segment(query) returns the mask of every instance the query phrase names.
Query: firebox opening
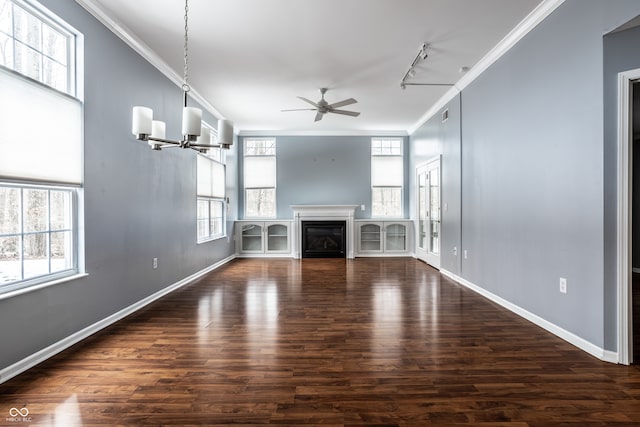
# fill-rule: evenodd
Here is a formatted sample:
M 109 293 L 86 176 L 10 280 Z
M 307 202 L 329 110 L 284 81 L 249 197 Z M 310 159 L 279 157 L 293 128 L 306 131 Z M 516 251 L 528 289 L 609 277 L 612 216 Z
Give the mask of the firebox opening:
M 302 258 L 346 258 L 346 221 L 302 221 Z

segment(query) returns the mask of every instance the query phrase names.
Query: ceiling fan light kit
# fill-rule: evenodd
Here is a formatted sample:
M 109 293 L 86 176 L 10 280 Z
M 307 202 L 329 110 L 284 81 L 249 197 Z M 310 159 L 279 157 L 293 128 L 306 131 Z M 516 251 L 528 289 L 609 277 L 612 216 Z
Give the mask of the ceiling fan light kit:
M 315 108 L 295 109 L 280 110 L 283 112 L 300 111 L 316 111 L 315 122 L 319 121 L 323 118 L 324 114 L 330 113 L 335 114 L 345 115 L 353 117 L 357 117 L 361 114 L 358 112 L 338 109 L 342 107 L 356 103 L 358 101 L 352 98 L 330 104 L 325 100 L 324 96 L 328 89 L 326 88 L 320 88 L 321 96 L 321 100 L 317 102 L 314 102 L 306 98 L 298 96 L 298 98 L 314 107 Z
M 132 111 L 132 132 L 138 140 L 147 142 L 153 150 L 160 150 L 166 147 L 190 148 L 199 152 L 207 152 L 209 148 L 220 147 L 228 150 L 233 143 L 233 123 L 228 120 L 218 120 L 217 144 L 211 144 L 211 137 L 210 130 L 202 124 L 202 109 L 187 106 L 188 93 L 191 89 L 188 83 L 188 0 L 185 0 L 184 29 L 184 70 L 182 90 L 183 96 L 182 131 L 183 139 L 179 141 L 166 139 L 166 124 L 162 121 L 153 120 L 153 110 L 147 107 L 135 106 Z

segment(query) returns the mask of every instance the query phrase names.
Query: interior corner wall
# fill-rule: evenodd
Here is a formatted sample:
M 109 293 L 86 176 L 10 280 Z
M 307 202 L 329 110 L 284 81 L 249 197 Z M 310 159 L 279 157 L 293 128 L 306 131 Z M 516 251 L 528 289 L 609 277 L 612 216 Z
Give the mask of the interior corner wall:
M 84 34 L 84 185 L 84 258 L 88 276 L 0 301 L 0 339 L 4 344 L 0 353 L 1 370 L 187 277 L 233 255 L 235 251 L 232 239 L 221 239 L 196 245 L 196 152 L 189 150 L 172 150 L 154 151 L 131 135 L 131 110 L 134 105 L 146 105 L 154 109 L 154 115 L 167 121 L 168 138 L 180 138 L 181 90 L 88 13 L 73 0 L 41 0 L 42 4 Z M 236 172 L 234 148 L 227 166 L 228 190 L 233 195 Z M 205 120 L 215 125 L 213 117 L 205 112 Z M 158 257 L 158 269 L 152 269 L 152 260 Z M 236 218 L 231 214 L 228 225 Z
M 276 148 L 277 176 L 276 206 L 278 219 L 293 219 L 292 205 L 328 205 L 355 204 L 359 206 L 355 212 L 355 218 L 371 218 L 371 136 L 276 136 Z M 406 218 L 409 199 L 408 180 L 405 173 L 404 197 Z M 242 188 L 242 162 L 239 162 L 239 188 Z M 239 217 L 243 217 L 244 207 L 243 194 L 241 197 Z M 406 169 L 408 166 L 408 156 L 404 155 Z M 238 145 L 242 146 L 244 140 L 242 136 Z M 365 205 L 365 210 L 360 210 L 360 205 Z M 405 147 L 408 139 L 404 136 Z
M 409 208 L 411 220 L 417 221 L 417 197 L 416 168 L 436 158 L 441 155 L 441 268 L 457 275 L 460 273 L 461 238 L 461 216 L 462 212 L 461 199 L 461 96 L 458 94 L 410 136 L 410 143 L 409 186 L 411 197 L 411 203 Z M 448 120 L 442 121 L 442 113 L 448 109 Z

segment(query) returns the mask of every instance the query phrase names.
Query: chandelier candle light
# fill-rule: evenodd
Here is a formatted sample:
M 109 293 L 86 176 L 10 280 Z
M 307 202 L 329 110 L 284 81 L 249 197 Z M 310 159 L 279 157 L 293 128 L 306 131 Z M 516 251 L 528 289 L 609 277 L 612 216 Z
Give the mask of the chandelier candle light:
M 182 89 L 183 94 L 182 134 L 184 139 L 177 141 L 166 139 L 166 126 L 165 122 L 153 120 L 153 110 L 147 107 L 139 106 L 133 107 L 132 116 L 132 132 L 138 140 L 147 141 L 153 150 L 160 150 L 165 147 L 173 147 L 190 148 L 200 152 L 205 152 L 210 148 L 219 147 L 229 149 L 233 142 L 233 123 L 228 120 L 218 120 L 218 134 L 216 144 L 211 144 L 211 137 L 210 130 L 202 125 L 202 110 L 187 106 L 188 93 L 191 89 L 188 82 L 188 0 L 185 0 L 184 31 L 184 72 Z

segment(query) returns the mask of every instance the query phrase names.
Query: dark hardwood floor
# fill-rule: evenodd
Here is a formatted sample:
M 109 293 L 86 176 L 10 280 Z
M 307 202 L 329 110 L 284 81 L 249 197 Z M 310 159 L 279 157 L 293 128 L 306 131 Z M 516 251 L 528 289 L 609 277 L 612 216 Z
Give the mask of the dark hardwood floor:
M 366 259 L 330 259 L 241 259 L 229 264 L 0 386 L 0 424 L 25 425 L 9 419 L 10 408 L 29 409 L 30 425 L 87 426 L 256 424 L 366 426 L 424 425 L 509 426 L 640 426 L 640 367 L 604 363 L 442 276 L 426 265 L 410 258 Z

